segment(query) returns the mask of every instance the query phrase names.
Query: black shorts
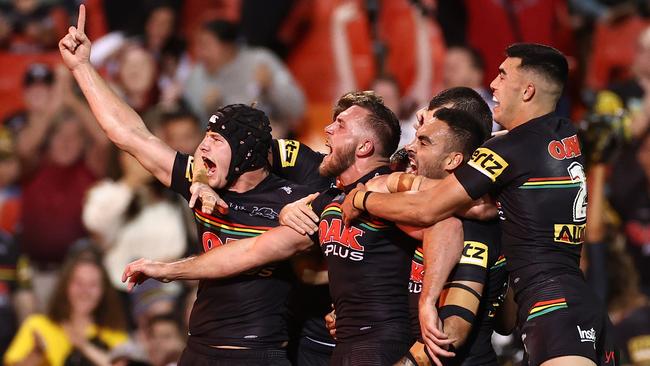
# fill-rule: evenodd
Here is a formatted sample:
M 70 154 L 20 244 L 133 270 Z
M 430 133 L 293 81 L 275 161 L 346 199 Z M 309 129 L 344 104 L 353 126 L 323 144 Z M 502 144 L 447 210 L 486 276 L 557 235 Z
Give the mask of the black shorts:
M 598 365 L 618 365 L 614 344 L 612 340 L 609 320 L 603 304 L 582 278 L 576 275 L 560 275 L 521 291 L 516 297 L 519 304 L 518 325 L 526 353 L 527 365 L 536 366 L 550 359 L 563 356 L 582 356 L 590 359 Z
M 330 366 L 391 366 L 403 357 L 408 354 L 411 344 L 398 341 L 387 341 L 369 340 L 367 341 L 345 343 L 337 343 L 331 358 Z
M 322 344 L 303 336 L 300 339 L 297 351 L 296 362 L 296 366 L 326 366 L 330 365 L 331 356 L 334 349 L 333 345 Z
M 226 349 L 220 349 L 193 343 L 189 343 L 184 350 L 177 365 L 182 366 L 255 366 L 259 365 L 272 366 L 292 366 L 287 357 L 286 350 L 280 349 L 257 350 L 247 349 L 238 350 Z

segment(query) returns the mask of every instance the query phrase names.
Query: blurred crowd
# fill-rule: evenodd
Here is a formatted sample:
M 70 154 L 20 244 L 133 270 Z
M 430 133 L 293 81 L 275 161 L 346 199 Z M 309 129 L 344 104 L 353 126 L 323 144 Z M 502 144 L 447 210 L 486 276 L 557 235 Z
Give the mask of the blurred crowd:
M 274 138 L 294 137 L 317 149 L 322 147 L 322 128 L 329 123 L 332 104 L 344 91 L 374 89 L 402 121 L 402 146 L 414 139 L 414 112 L 440 90 L 457 86 L 473 87 L 492 105 L 489 87 L 507 45 L 520 41 L 544 43 L 556 47 L 570 57 L 571 81 L 556 112 L 576 120 L 588 160 L 589 210 L 582 266 L 588 279 L 607 302 L 626 364 L 650 365 L 650 167 L 650 1 L 640 0 L 101 0 L 0 0 L 0 192 L 0 349 L 4 364 L 98 365 L 173 364 L 184 347 L 188 312 L 196 292 L 195 283 L 165 284 L 149 281 L 128 294 L 120 278 L 126 264 L 138 257 L 170 261 L 193 253 L 196 238 L 189 209 L 134 160 L 108 142 L 67 70 L 60 65 L 57 42 L 76 18 L 79 2 L 88 7 L 87 33 L 94 45 L 91 60 L 125 101 L 142 115 L 150 130 L 179 152 L 193 153 L 203 135 L 210 111 L 230 103 L 254 103 L 271 118 Z M 516 364 L 522 359 L 517 337 L 493 339 L 504 364 Z

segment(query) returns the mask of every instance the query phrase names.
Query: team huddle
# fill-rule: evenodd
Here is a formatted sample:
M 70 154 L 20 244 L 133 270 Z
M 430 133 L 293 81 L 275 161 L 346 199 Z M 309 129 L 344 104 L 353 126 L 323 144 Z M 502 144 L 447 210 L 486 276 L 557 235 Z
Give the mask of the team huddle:
M 600 301 L 584 281 L 579 265 L 587 208 L 584 161 L 572 122 L 553 113 L 567 79 L 568 67 L 565 57 L 553 48 L 536 44 L 511 45 L 492 85 L 496 106 L 492 112 L 480 95 L 470 88 L 451 88 L 436 95 L 418 113 L 416 138 L 401 152 L 396 153 L 401 132 L 398 119 L 374 92 L 351 92 L 342 96 L 334 107 L 332 121 L 324 130 L 330 152 L 325 156 L 294 140 L 272 140 L 269 120 L 263 112 L 244 103 L 221 107 L 210 116 L 205 137 L 192 157 L 175 151 L 149 132 L 136 112 L 115 95 L 89 63 L 90 42 L 84 33 L 85 11 L 81 6 L 78 24 L 58 44 L 65 64 L 71 70 L 104 132 L 118 147 L 132 155 L 161 182 L 186 199 L 193 209 L 202 254 L 169 264 L 139 259 L 126 266 L 123 279 L 131 288 L 151 278 L 163 281 L 195 279 L 201 280 L 190 318 L 188 341 L 179 365 L 497 365 L 497 358 L 490 341 L 493 331 L 505 334 L 517 327 L 525 348 L 527 365 L 617 365 L 607 330 L 609 321 Z M 490 136 L 493 119 L 509 132 L 495 137 Z

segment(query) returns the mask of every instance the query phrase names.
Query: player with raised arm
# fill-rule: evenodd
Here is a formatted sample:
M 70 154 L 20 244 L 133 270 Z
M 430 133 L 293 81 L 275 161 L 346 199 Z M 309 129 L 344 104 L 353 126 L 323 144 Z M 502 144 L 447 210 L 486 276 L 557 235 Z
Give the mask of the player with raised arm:
M 258 235 L 278 225 L 277 214 L 284 205 L 307 195 L 308 190 L 270 174 L 268 168 L 268 156 L 271 140 L 269 121 L 263 112 L 243 104 L 229 105 L 219 109 L 210 118 L 206 134 L 193 157 L 176 152 L 148 131 L 138 114 L 112 92 L 89 62 L 90 42 L 84 33 L 85 7 L 81 5 L 77 27 L 70 27 L 68 34 L 60 41 L 59 46 L 65 64 L 71 70 L 100 125 L 110 139 L 119 147 L 132 155 L 161 182 L 183 196 L 193 207 L 198 198 L 204 206 L 214 205 L 217 201 L 213 189 L 219 192 L 221 212 L 212 216 L 195 208 L 194 213 L 200 238 L 199 247 L 206 252 L 232 245 L 233 241 Z M 239 271 L 224 279 L 200 281 L 198 293 L 190 318 L 188 344 L 178 364 L 184 365 L 239 365 L 248 364 L 289 365 L 285 349 L 288 340 L 287 309 L 286 305 L 293 278 L 287 262 L 273 263 L 247 268 L 247 272 Z

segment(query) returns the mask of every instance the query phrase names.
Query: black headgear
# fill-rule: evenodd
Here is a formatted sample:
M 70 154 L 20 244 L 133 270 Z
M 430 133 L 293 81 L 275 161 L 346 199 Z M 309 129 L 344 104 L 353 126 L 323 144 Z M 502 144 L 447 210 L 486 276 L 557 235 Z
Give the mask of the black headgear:
M 268 165 L 268 154 L 272 140 L 270 122 L 264 112 L 244 104 L 232 104 L 220 108 L 210 118 L 207 127 L 207 131 L 220 134 L 228 143 L 231 149 L 231 160 L 226 180 L 229 186 L 244 172 L 255 170 Z

